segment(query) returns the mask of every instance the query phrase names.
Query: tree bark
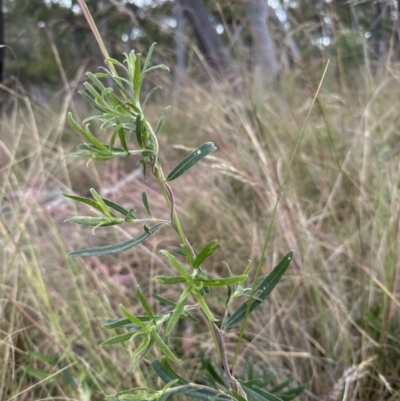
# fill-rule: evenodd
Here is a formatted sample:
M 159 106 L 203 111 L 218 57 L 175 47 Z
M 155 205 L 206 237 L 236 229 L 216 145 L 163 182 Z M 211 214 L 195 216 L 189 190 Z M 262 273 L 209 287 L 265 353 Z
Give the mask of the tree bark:
M 202 0 L 178 0 L 185 16 L 192 26 L 199 43 L 199 47 L 209 64 L 220 77 L 222 77 L 226 71 L 229 65 L 229 58 L 225 51 L 223 44 L 220 38 L 211 23 Z
M 279 73 L 279 68 L 274 46 L 268 25 L 268 0 L 246 0 L 246 9 L 250 24 L 250 29 L 257 47 L 255 62 L 256 67 L 263 65 L 264 76 L 274 79 Z

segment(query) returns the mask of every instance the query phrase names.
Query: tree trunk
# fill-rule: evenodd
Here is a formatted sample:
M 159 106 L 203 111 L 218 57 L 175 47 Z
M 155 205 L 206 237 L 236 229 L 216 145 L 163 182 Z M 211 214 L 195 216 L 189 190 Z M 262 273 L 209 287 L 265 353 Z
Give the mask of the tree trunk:
M 199 47 L 209 64 L 220 77 L 222 77 L 228 68 L 229 62 L 229 58 L 225 51 L 223 44 L 220 38 L 211 23 L 202 0 L 178 0 L 185 16 L 189 21 L 193 28 L 199 43 Z
M 266 83 L 269 87 L 279 75 L 279 68 L 274 46 L 268 26 L 268 0 L 245 0 L 246 9 L 250 25 L 250 30 L 253 36 L 255 44 L 254 59 L 254 72 L 253 77 L 254 95 L 257 102 L 262 99 Z

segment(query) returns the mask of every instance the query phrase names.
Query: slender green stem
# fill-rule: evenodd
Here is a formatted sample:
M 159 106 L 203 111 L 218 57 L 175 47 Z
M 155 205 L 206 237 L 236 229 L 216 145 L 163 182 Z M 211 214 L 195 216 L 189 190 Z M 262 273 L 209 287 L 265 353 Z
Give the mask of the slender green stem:
M 247 307 L 244 319 L 241 328 L 232 365 L 232 371 L 235 366 L 243 337 L 244 331 L 252 302 L 256 289 L 257 280 L 260 275 L 261 270 L 270 236 L 280 200 L 284 189 L 296 155 L 300 144 L 304 135 L 306 126 L 307 126 L 313 108 L 320 90 L 329 65 L 329 59 L 312 102 L 306 118 L 294 149 L 287 169 L 275 203 L 271 218 L 268 227 L 266 236 L 257 267 L 254 280 L 249 299 L 247 303 Z

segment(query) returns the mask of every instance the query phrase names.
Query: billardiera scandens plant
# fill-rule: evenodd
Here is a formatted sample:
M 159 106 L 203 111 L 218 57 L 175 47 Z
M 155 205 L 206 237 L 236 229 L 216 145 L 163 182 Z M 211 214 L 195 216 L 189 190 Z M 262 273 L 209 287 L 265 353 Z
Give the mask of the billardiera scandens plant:
M 175 206 L 175 197 L 169 182 L 176 180 L 217 148 L 212 142 L 206 142 L 189 154 L 166 175 L 163 170 L 157 134 L 161 131 L 163 122 L 169 108 L 164 109 L 154 130 L 144 115 L 147 102 L 158 86 L 149 92 L 142 103 L 140 93 L 145 75 L 156 69 L 169 70 L 165 65 L 150 66 L 153 44 L 142 66 L 141 54 L 127 53 L 123 63 L 113 59 L 106 60 L 115 67 L 110 71 L 103 68 L 99 73 L 87 73 L 86 91 L 79 91 L 83 99 L 101 113 L 87 118 L 80 124 L 69 114 L 68 119 L 72 128 L 84 138 L 85 142 L 78 146 L 78 151 L 65 156 L 83 158 L 92 161 L 105 161 L 118 157 L 136 157 L 141 165 L 144 179 L 151 173 L 156 179 L 169 211 L 169 219 L 159 219 L 151 212 L 146 191 L 142 193 L 142 199 L 147 215 L 139 218 L 135 209 L 128 209 L 99 195 L 95 190 L 91 189 L 92 199 L 64 193 L 66 197 L 89 206 L 96 212 L 97 216 L 75 216 L 68 220 L 74 223 L 95 228 L 123 224 L 138 224 L 143 226 L 143 233 L 124 242 L 70 252 L 69 256 L 101 256 L 113 254 L 130 249 L 158 231 L 162 227 L 169 227 L 176 232 L 178 243 L 161 252 L 176 272 L 172 275 L 160 275 L 153 278 L 164 285 L 180 286 L 183 290 L 177 303 L 153 293 L 154 299 L 169 308 L 165 312 L 158 314 L 154 313 L 140 287 L 136 287 L 136 294 L 145 314 L 135 317 L 124 305 L 119 307 L 124 318 L 110 319 L 105 327 L 109 329 L 126 329 L 124 333 L 113 336 L 100 345 L 105 346 L 134 340 L 135 346 L 132 356 L 132 362 L 137 363 L 144 358 L 150 358 L 154 347 L 158 347 L 158 354 L 162 357 L 153 360 L 152 365 L 156 374 L 166 383 L 162 389 L 136 388 L 110 396 L 114 400 L 151 400 L 164 401 L 173 396 L 181 395 L 202 400 L 252 400 L 256 401 L 273 400 L 290 400 L 302 392 L 306 384 L 277 395 L 262 388 L 268 383 L 262 379 L 246 380 L 234 377 L 225 347 L 224 332 L 242 321 L 242 332 L 248 315 L 264 302 L 286 271 L 292 258 L 292 252 L 287 253 L 269 275 L 259 276 L 260 267 L 257 269 L 253 283 L 247 283 L 252 266 L 250 262 L 242 274 L 223 278 L 215 277 L 206 268 L 207 259 L 221 247 L 216 240 L 210 241 L 197 251 L 193 249 L 182 228 Z M 194 324 L 199 323 L 198 313 L 206 318 L 218 355 L 217 366 L 222 366 L 222 373 L 213 368 L 211 363 L 207 362 L 204 368 L 210 378 L 210 385 L 199 384 L 179 375 L 171 363 L 183 363 L 168 341 L 180 319 L 190 319 Z M 217 287 L 227 288 L 226 310 L 222 320 L 209 307 L 209 300 L 212 290 Z M 102 130 L 109 134 L 108 143 L 102 143 L 90 130 L 91 121 L 99 122 Z M 235 311 L 231 311 L 231 300 L 242 296 L 245 300 Z M 106 87 L 102 82 L 103 77 L 113 82 L 114 88 Z

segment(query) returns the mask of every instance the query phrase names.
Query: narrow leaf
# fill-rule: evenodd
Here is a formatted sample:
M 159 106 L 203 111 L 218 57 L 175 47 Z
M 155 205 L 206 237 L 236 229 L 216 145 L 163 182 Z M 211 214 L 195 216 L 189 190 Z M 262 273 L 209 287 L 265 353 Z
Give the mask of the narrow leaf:
M 100 196 L 95 190 L 96 189 L 91 188 L 90 191 L 94 199 L 96 200 L 102 211 L 107 217 L 111 218 L 111 214 L 109 210 L 104 202 Z
M 149 233 L 143 233 L 127 241 L 111 245 L 100 247 L 91 248 L 75 251 L 68 254 L 67 256 L 74 257 L 81 256 L 103 256 L 118 253 L 129 249 L 137 245 L 149 237 Z M 150 229 L 152 235 L 160 228 L 164 225 L 164 223 L 160 223 Z
M 137 141 L 140 148 L 143 148 L 143 142 L 142 127 L 142 123 L 141 116 L 139 113 L 136 117 L 136 127 L 135 129 Z
M 154 277 L 155 280 L 163 284 L 169 285 L 172 284 L 178 284 L 187 282 L 187 281 L 184 277 L 180 276 L 173 276 L 159 275 Z
M 152 216 L 149 205 L 148 201 L 147 192 L 148 191 L 143 191 L 142 194 L 142 198 L 143 204 L 146 210 L 150 217 L 152 217 Z
M 266 391 L 259 388 L 258 387 L 256 392 L 256 387 L 254 386 L 248 387 L 242 384 L 242 388 L 247 395 L 254 401 L 283 401 L 282 399 Z
M 200 251 L 194 261 L 193 268 L 197 269 L 205 259 L 212 255 L 216 250 L 220 248 L 220 245 L 217 240 L 215 240 L 208 242 Z
M 112 319 L 108 319 L 107 323 L 102 327 L 104 327 L 109 329 L 113 328 L 117 328 L 119 327 L 128 329 L 131 328 L 135 328 L 139 327 L 138 325 L 134 324 L 132 324 L 130 319 L 125 318 L 116 318 Z M 145 324 L 149 323 L 149 319 L 148 316 L 136 316 L 136 318 Z M 161 317 L 163 317 L 157 315 L 156 318 Z
M 115 210 L 122 214 L 125 217 L 131 212 L 127 210 L 120 205 L 113 202 L 105 198 L 102 198 L 102 199 L 107 206 L 110 207 Z
M 183 248 L 173 246 L 169 246 L 168 248 L 183 256 L 185 256 L 185 252 L 181 249 Z
M 112 345 L 118 343 L 125 342 L 130 340 L 134 334 L 135 333 L 130 332 L 128 333 L 126 333 L 115 336 L 108 339 L 104 341 L 99 345 L 102 346 L 102 347 Z
M 155 86 L 157 87 L 152 88 L 146 96 L 144 101 L 142 105 L 142 111 L 144 112 L 146 105 L 152 94 L 157 90 L 163 88 L 159 85 Z
M 244 280 L 247 277 L 243 275 L 239 275 L 241 276 L 234 276 L 225 278 L 215 279 L 195 279 L 192 281 L 196 284 L 202 284 L 205 286 L 209 286 L 220 287 L 227 286 L 239 283 Z
M 87 126 L 84 130 L 76 121 L 75 121 L 72 115 L 73 114 L 69 112 L 68 114 L 68 118 L 69 122 L 74 130 L 81 134 L 82 136 L 90 142 L 97 148 L 105 152 L 108 152 L 108 150 L 106 146 L 105 146 L 92 135 Z
M 283 393 L 280 393 L 279 396 L 283 401 L 289 401 L 293 399 L 299 395 L 305 390 L 308 388 L 309 388 L 310 383 L 308 382 L 307 382 L 303 384 L 302 385 L 287 391 Z
M 256 309 L 260 304 L 264 302 L 269 295 L 278 283 L 283 275 L 286 271 L 292 259 L 293 251 L 286 254 L 276 267 L 273 270 L 265 279 L 257 289 L 256 295 L 251 301 L 252 302 L 250 307 L 249 312 L 250 313 Z M 226 329 L 243 320 L 245 316 L 247 308 L 248 302 L 246 300 L 229 318 L 226 322 L 222 329 Z
M 113 219 L 111 220 L 106 217 L 102 217 L 82 216 L 75 216 L 65 221 L 73 222 L 73 223 L 85 226 L 93 227 L 102 226 L 111 226 L 120 224 L 124 223 L 124 220 L 120 219 Z
M 165 336 L 168 338 L 173 328 L 180 318 L 184 310 L 186 300 L 190 294 L 191 290 L 190 286 L 185 289 L 185 290 L 181 295 L 173 312 L 168 322 L 165 332 Z
M 143 70 L 146 71 L 149 65 L 154 48 L 157 43 L 155 41 L 150 47 L 148 52 L 143 66 Z
M 167 66 L 163 64 L 159 64 L 159 65 L 154 66 L 147 69 L 143 71 L 143 74 L 145 74 L 154 70 L 159 69 L 163 69 L 169 72 L 170 70 L 168 66 L 167 68 Z
M 171 181 L 179 177 L 186 171 L 199 161 L 217 149 L 212 142 L 207 142 L 191 153 L 186 157 L 170 172 L 166 178 L 166 181 Z
M 99 104 L 99 102 L 93 99 L 85 92 L 81 90 L 78 91 L 78 92 L 87 103 L 96 109 L 104 113 L 106 113 L 109 111 L 107 107 L 109 107 L 107 105 L 103 106 L 104 105 Z M 104 100 L 103 103 L 105 104 Z
M 88 205 L 92 207 L 101 212 L 102 210 L 102 208 L 96 202 L 91 199 L 83 197 L 73 195 L 62 192 L 61 194 L 65 197 Z
M 161 250 L 160 252 L 167 257 L 169 261 L 178 271 L 181 275 L 187 282 L 191 282 L 191 278 L 187 271 L 186 270 L 180 263 L 172 254 L 165 250 Z
M 180 359 L 176 357 L 169 347 L 165 343 L 161 338 L 158 333 L 154 330 L 152 330 L 152 336 L 155 342 L 166 357 L 172 361 L 177 362 L 181 361 L 180 360 Z
M 162 112 L 161 116 L 157 124 L 155 131 L 155 135 L 156 135 L 160 132 L 164 119 L 170 108 L 170 106 L 164 108 Z
M 139 355 L 144 352 L 151 342 L 152 338 L 149 334 L 143 341 L 135 350 L 132 354 L 131 360 L 133 364 L 134 363 L 137 362 L 138 359 L 142 359 L 138 357 L 140 356 Z
M 270 389 L 268 390 L 272 393 L 275 393 L 282 390 L 286 387 L 292 382 L 292 378 L 288 377 L 290 378 L 288 378 L 282 382 Z
M 109 329 L 122 327 L 125 328 L 138 328 L 139 326 L 130 322 L 132 321 L 126 318 L 119 318 L 117 319 L 109 319 L 105 325 L 103 325 L 103 327 Z
M 122 148 L 126 151 L 129 156 L 129 152 L 126 141 L 125 134 L 123 127 L 121 126 L 118 130 L 118 134 Z
M 178 379 L 180 384 L 184 383 L 186 384 L 190 383 L 189 380 L 186 379 L 178 374 L 173 368 L 168 360 L 165 356 L 162 356 L 160 360 L 162 366 L 165 371 L 170 374 L 173 379 Z
M 137 54 L 136 56 L 135 65 L 134 78 L 133 85 L 136 104 L 138 104 L 139 100 L 140 87 L 141 69 L 141 63 L 140 65 L 141 59 L 140 54 Z
M 128 319 L 133 323 L 143 328 L 147 327 L 146 326 L 143 322 L 133 315 L 121 304 L 120 303 L 119 307 L 121 311 L 127 319 Z
M 136 294 L 143 307 L 149 318 L 149 320 L 151 319 L 156 325 L 156 321 L 153 313 L 148 303 L 141 290 L 139 284 L 136 288 Z
M 193 294 L 200 305 L 203 311 L 209 319 L 213 322 L 217 322 L 218 320 L 218 319 L 214 317 L 203 297 L 197 292 L 193 292 Z
M 194 259 L 193 253 L 192 252 L 186 244 L 182 244 L 181 247 L 181 248 L 188 263 L 191 267 L 193 267 Z

